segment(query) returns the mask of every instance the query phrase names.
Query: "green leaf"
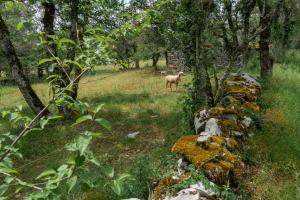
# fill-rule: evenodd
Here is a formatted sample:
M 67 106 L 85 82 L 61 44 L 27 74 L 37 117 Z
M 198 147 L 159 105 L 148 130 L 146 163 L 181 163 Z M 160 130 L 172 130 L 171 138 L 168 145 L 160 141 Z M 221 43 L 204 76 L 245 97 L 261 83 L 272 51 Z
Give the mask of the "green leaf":
M 4 118 L 11 113 L 9 112 L 11 111 L 3 111 L 1 112 L 2 114 L 2 118 Z
M 11 169 L 0 169 L 0 172 L 5 173 L 19 173 L 15 170 Z
M 16 31 L 19 31 L 23 28 L 24 24 L 26 21 L 23 20 L 17 24 Z
M 1 185 L 0 186 L 0 198 L 5 192 L 6 194 L 7 188 L 8 190 L 8 185 L 7 184 L 3 184 Z
M 48 120 L 54 120 L 63 118 L 63 116 L 59 115 L 54 115 L 56 116 L 52 116 L 48 117 Z
M 40 120 L 40 125 L 43 130 L 45 126 L 48 122 L 48 119 L 42 118 Z
M 116 195 L 120 196 L 122 191 L 121 184 L 122 183 L 120 183 L 116 180 L 114 180 L 113 182 L 113 186 L 112 184 L 111 187 L 115 194 L 118 194 Z
M 94 114 L 98 113 L 102 108 L 104 105 L 105 104 L 102 104 L 98 105 L 94 111 Z
M 83 116 L 78 118 L 74 124 L 71 126 L 74 126 L 78 124 L 88 120 L 92 120 L 93 119 L 92 115 L 85 115 Z
M 112 178 L 114 177 L 114 168 L 110 166 L 104 166 L 106 167 L 102 167 L 102 171 L 107 177 Z
M 16 188 L 15 193 L 16 194 L 20 192 L 20 191 L 24 188 L 20 186 Z
M 85 156 L 82 156 L 78 155 L 75 159 L 75 163 L 77 167 L 79 167 L 83 165 L 85 160 Z
M 67 169 L 68 167 L 68 165 L 64 164 L 60 166 L 57 170 L 59 172 L 61 172 Z
M 118 180 L 121 181 L 125 181 L 126 179 L 133 180 L 132 176 L 129 174 L 124 173 L 124 174 L 119 175 Z
M 78 68 L 83 69 L 84 67 L 79 63 L 77 61 L 67 60 L 66 63 L 72 64 L 77 66 Z
M 103 135 L 102 134 L 101 132 L 97 132 L 85 131 L 83 134 L 87 136 L 91 136 L 94 137 L 99 138 Z
M 8 176 L 7 176 L 4 181 L 6 182 L 4 183 L 10 184 L 14 179 L 14 177 Z
M 68 189 L 68 194 L 69 194 L 76 184 L 77 180 L 77 176 L 73 176 L 72 178 L 68 179 L 67 183 Z
M 74 45 L 75 47 L 76 45 L 76 43 L 72 40 L 68 38 L 62 38 L 58 40 L 58 46 L 61 46 L 62 43 L 69 43 Z
M 112 128 L 110 122 L 102 118 L 95 119 L 95 121 L 100 125 L 107 129 L 107 130 L 111 131 Z
M 17 119 L 19 116 L 19 114 L 14 112 L 15 113 L 11 113 L 10 118 L 11 121 Z
M 39 59 L 38 65 L 41 65 L 48 62 L 52 62 L 57 60 L 57 58 L 55 57 L 53 58 L 44 58 L 40 60 Z
M 23 106 L 22 105 L 18 105 L 17 107 L 18 111 L 22 111 L 23 110 Z
M 36 179 L 40 179 L 46 177 L 57 174 L 57 173 L 54 169 L 50 169 L 48 170 L 47 170 L 41 173 Z

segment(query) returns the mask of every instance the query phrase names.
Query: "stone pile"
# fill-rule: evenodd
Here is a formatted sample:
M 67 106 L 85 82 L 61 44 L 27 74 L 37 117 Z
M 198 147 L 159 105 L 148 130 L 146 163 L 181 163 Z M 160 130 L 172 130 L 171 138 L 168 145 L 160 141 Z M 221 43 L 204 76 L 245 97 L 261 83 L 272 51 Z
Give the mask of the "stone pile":
M 252 123 L 252 119 L 244 113 L 260 111 L 260 106 L 256 103 L 261 93 L 261 84 L 248 74 L 244 73 L 242 74 L 232 74 L 231 78 L 224 83 L 224 94 L 220 102 L 214 107 L 207 109 L 199 110 L 195 115 L 194 120 L 196 135 L 189 135 L 181 137 L 173 146 L 172 151 L 182 156 L 179 166 L 186 166 L 187 164 L 182 162 L 185 160 L 189 163 L 193 164 L 197 169 L 203 171 L 210 181 L 218 185 L 225 185 L 229 183 L 234 186 L 243 178 L 245 169 L 244 164 L 236 153 L 242 148 L 243 143 L 247 138 L 251 130 Z M 165 199 L 179 200 L 190 199 L 215 199 L 215 195 L 208 188 L 206 191 L 202 184 L 198 183 L 199 188 L 193 185 L 173 195 L 169 198 L 166 194 L 161 194 L 163 190 L 159 187 L 154 191 L 154 200 Z M 183 179 L 179 178 L 177 181 Z

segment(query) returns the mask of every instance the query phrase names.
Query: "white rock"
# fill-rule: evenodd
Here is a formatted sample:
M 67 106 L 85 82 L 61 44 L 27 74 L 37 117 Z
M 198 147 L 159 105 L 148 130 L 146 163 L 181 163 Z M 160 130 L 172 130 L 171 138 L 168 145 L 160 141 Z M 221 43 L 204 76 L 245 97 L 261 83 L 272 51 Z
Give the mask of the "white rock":
M 237 131 L 231 131 L 231 134 L 235 136 L 238 136 L 239 137 L 244 135 L 244 133 Z
M 141 200 L 137 198 L 130 198 L 128 199 L 121 199 L 124 200 Z
M 194 124 L 197 135 L 199 132 L 199 130 L 203 129 L 205 125 L 208 115 L 208 113 L 206 109 L 205 109 L 201 111 L 200 111 L 198 115 L 196 115 L 194 119 Z
M 136 132 L 130 133 L 126 136 L 129 138 L 133 139 L 138 135 L 141 133 L 138 131 Z
M 200 200 L 202 196 L 203 197 L 215 197 L 218 195 L 210 189 L 206 189 L 202 182 L 198 182 L 197 184 L 192 185 L 191 184 L 189 188 L 179 191 L 175 196 L 169 197 L 164 198 L 164 200 Z M 211 186 L 215 185 L 212 182 L 211 181 Z
M 177 167 L 179 175 L 180 174 L 184 173 L 185 171 L 188 167 L 188 163 L 184 158 L 180 158 L 177 162 Z
M 201 132 L 197 140 L 197 143 L 201 143 L 206 141 L 209 140 L 210 137 L 211 139 L 212 135 L 206 132 Z
M 212 135 L 219 135 L 221 134 L 221 130 L 218 124 L 218 119 L 214 118 L 210 118 L 207 122 L 205 126 L 205 132 L 206 132 Z
M 252 119 L 250 117 L 244 116 L 242 122 L 243 125 L 248 128 L 248 126 L 249 128 L 252 122 Z
M 177 193 L 176 196 L 170 197 L 165 197 L 164 200 L 199 200 L 200 198 L 199 192 L 196 189 L 192 188 L 186 188 L 188 189 L 184 189 Z
M 205 196 L 206 197 L 212 197 L 218 195 L 215 192 L 210 189 L 206 189 L 202 182 L 197 182 L 199 183 L 190 186 L 190 188 L 192 188 L 196 189 L 199 193 L 201 197 Z M 212 186 L 214 185 L 211 181 L 210 184 Z
M 237 116 L 236 114 L 225 114 L 222 116 L 226 119 L 232 120 L 236 122 L 238 117 Z
M 241 76 L 247 84 L 259 86 L 257 87 L 261 87 L 261 84 L 255 79 L 247 73 L 242 73 Z
M 205 131 L 200 133 L 199 138 L 198 136 L 197 142 L 202 143 L 200 142 L 204 142 L 208 140 L 209 140 L 209 138 L 213 137 L 211 136 L 220 135 L 222 133 L 219 125 L 218 124 L 218 119 L 214 118 L 210 118 L 206 123 L 205 127 Z

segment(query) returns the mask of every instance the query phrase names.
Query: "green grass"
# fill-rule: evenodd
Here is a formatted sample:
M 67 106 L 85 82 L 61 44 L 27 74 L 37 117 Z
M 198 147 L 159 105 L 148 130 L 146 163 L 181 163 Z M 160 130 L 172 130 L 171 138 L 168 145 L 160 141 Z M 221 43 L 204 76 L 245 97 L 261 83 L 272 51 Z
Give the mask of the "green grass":
M 270 82 L 265 84 L 263 88 L 263 103 L 264 109 L 262 115 L 262 129 L 255 134 L 251 140 L 250 156 L 256 165 L 252 171 L 253 175 L 247 182 L 248 189 L 252 190 L 253 194 L 251 199 L 268 199 L 273 200 L 280 199 L 289 200 L 300 199 L 300 66 L 300 59 L 299 52 L 292 51 L 287 53 L 286 57 L 281 62 L 283 63 L 274 65 L 274 74 Z
M 86 102 L 95 107 L 100 104 L 104 103 L 105 105 L 102 111 L 98 114 L 111 122 L 113 128 L 112 132 L 107 132 L 97 125 L 92 123 L 87 122 L 74 127 L 66 126 L 72 123 L 71 121 L 58 122 L 50 125 L 42 132 L 33 132 L 27 135 L 20 143 L 20 149 L 24 157 L 23 159 L 16 162 L 16 168 L 24 179 L 30 181 L 45 169 L 57 167 L 65 161 L 68 156 L 63 146 L 70 141 L 79 133 L 86 129 L 104 132 L 103 137 L 94 141 L 91 145 L 91 147 L 97 158 L 103 163 L 110 164 L 115 168 L 117 172 L 130 172 L 137 180 L 132 184 L 133 188 L 125 193 L 124 197 L 140 196 L 141 197 L 149 192 L 149 188 L 154 180 L 158 179 L 164 174 L 170 173 L 170 169 L 176 167 L 175 161 L 175 156 L 171 152 L 171 147 L 179 136 L 183 134 L 182 117 L 182 111 L 180 105 L 179 100 L 185 91 L 182 83 L 177 92 L 171 92 L 165 89 L 164 79 L 160 74 L 155 74 L 152 68 L 144 68 L 137 70 L 130 70 L 126 72 L 120 72 L 112 66 L 100 66 L 96 68 L 96 74 L 85 76 L 81 81 L 79 92 L 79 99 Z M 25 106 L 24 112 L 28 114 L 30 112 L 18 90 L 14 87 L 5 87 L 0 89 L 1 95 L 1 105 L 8 109 L 20 104 Z M 37 83 L 32 86 L 45 103 L 49 98 L 47 84 Z M 16 134 L 20 131 L 20 127 L 4 123 L 1 132 L 10 130 L 11 132 Z M 134 139 L 128 139 L 126 134 L 140 130 L 140 134 Z M 185 83 L 190 80 L 190 75 L 183 78 Z M 172 161 L 172 165 L 167 163 Z M 142 183 L 145 187 L 140 187 Z

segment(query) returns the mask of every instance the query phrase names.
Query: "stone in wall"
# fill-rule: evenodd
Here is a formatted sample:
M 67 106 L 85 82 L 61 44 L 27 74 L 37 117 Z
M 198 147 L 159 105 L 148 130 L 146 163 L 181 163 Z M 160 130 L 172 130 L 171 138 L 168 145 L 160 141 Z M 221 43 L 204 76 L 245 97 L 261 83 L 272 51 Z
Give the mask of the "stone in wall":
M 175 72 L 182 71 L 186 71 L 186 68 L 185 57 L 183 53 L 184 52 L 178 51 L 174 51 L 170 52 L 167 52 L 168 65 L 167 68 L 168 71 L 177 71 Z
M 224 94 L 220 102 L 213 108 L 201 110 L 195 114 L 194 120 L 196 135 L 191 135 L 183 136 L 172 146 L 172 151 L 179 155 L 192 164 L 198 169 L 204 172 L 207 177 L 214 183 L 218 185 L 223 185 L 229 183 L 232 185 L 237 185 L 243 177 L 245 169 L 244 164 L 239 156 L 234 153 L 239 150 L 250 133 L 252 120 L 250 117 L 245 115 L 245 111 L 260 112 L 260 107 L 256 102 L 260 96 L 261 92 L 261 84 L 248 74 L 244 73 L 239 75 L 233 74 L 230 79 L 225 82 L 224 87 Z M 171 199 L 176 200 L 182 200 L 186 198 L 194 199 L 198 196 L 198 200 L 201 196 L 197 190 L 196 191 L 189 187 L 172 196 Z M 154 200 L 163 199 L 163 192 L 161 197 Z

